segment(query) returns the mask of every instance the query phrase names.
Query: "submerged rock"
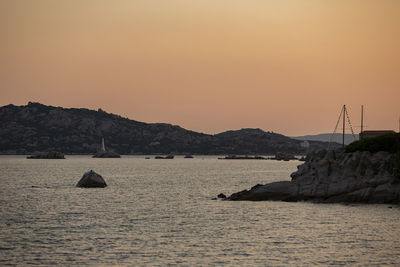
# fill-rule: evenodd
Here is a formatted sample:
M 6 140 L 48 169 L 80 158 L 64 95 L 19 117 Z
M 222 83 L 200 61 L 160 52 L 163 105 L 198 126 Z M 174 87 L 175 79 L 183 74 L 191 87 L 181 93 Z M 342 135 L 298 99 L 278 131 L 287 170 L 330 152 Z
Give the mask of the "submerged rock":
M 54 151 L 51 151 L 47 152 L 42 152 L 36 153 L 32 155 L 27 157 L 27 159 L 65 159 L 64 154 L 60 152 Z
M 98 174 L 92 170 L 91 170 L 87 172 L 83 175 L 83 176 L 79 181 L 76 186 L 78 187 L 91 188 L 103 188 L 107 186 L 107 185 L 105 181 L 102 176 Z
M 227 199 L 232 200 L 251 200 L 255 201 L 264 200 L 301 201 L 329 202 L 333 203 L 344 202 L 379 203 L 400 203 L 400 184 L 393 175 L 392 155 L 386 152 L 371 153 L 369 152 L 361 152 L 345 153 L 342 151 L 332 151 L 320 150 L 307 155 L 305 163 L 298 166 L 298 170 L 291 174 L 292 180 L 288 181 L 276 182 L 264 185 L 258 185 L 249 190 L 245 190 L 233 194 Z

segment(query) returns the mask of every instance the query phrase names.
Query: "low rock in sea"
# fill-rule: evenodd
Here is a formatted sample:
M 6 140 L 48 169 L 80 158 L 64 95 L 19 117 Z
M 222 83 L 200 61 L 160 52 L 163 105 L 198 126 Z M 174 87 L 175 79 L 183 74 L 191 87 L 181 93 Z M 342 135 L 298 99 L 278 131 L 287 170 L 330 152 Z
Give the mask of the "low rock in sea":
M 87 172 L 83 175 L 83 176 L 79 181 L 76 186 L 78 187 L 91 188 L 103 188 L 107 186 L 106 182 L 105 181 L 102 176 L 92 170 L 91 170 Z
M 222 193 L 220 193 L 220 195 L 219 193 L 217 197 L 219 198 L 226 199 L 226 195 Z
M 48 152 L 42 152 L 36 153 L 32 155 L 27 157 L 27 159 L 65 159 L 64 154 L 56 151 L 50 151 Z
M 93 154 L 93 158 L 118 158 L 122 157 L 118 154 L 114 152 L 108 151 L 103 151 L 99 152 L 94 155 Z

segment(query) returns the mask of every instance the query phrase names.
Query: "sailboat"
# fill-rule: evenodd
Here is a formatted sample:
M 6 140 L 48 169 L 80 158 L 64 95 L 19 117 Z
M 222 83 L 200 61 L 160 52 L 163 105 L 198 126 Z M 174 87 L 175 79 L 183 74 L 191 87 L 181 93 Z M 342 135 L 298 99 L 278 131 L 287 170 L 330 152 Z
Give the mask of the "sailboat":
M 121 156 L 115 152 L 107 151 L 105 145 L 104 138 L 102 138 L 101 148 L 99 152 L 94 155 L 93 154 L 93 158 L 120 158 Z

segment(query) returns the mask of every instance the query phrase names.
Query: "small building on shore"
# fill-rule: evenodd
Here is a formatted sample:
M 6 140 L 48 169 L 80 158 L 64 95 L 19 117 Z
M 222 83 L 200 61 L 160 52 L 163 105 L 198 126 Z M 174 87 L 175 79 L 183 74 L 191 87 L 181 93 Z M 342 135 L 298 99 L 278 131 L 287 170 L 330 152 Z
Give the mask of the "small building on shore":
M 362 140 L 362 139 L 375 137 L 383 135 L 395 133 L 395 131 L 391 130 L 368 130 L 366 131 L 362 131 L 359 135 L 359 139 Z
M 308 148 L 310 147 L 310 143 L 306 140 L 300 143 L 301 148 L 309 149 Z

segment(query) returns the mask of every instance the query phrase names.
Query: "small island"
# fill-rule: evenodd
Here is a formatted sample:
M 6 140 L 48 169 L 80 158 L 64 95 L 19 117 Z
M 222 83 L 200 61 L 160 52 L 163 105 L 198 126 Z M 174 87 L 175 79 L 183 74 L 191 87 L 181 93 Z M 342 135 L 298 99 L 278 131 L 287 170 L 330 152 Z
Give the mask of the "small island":
M 65 157 L 63 153 L 55 151 L 50 151 L 48 152 L 39 152 L 31 155 L 26 158 L 28 159 L 65 159 Z

